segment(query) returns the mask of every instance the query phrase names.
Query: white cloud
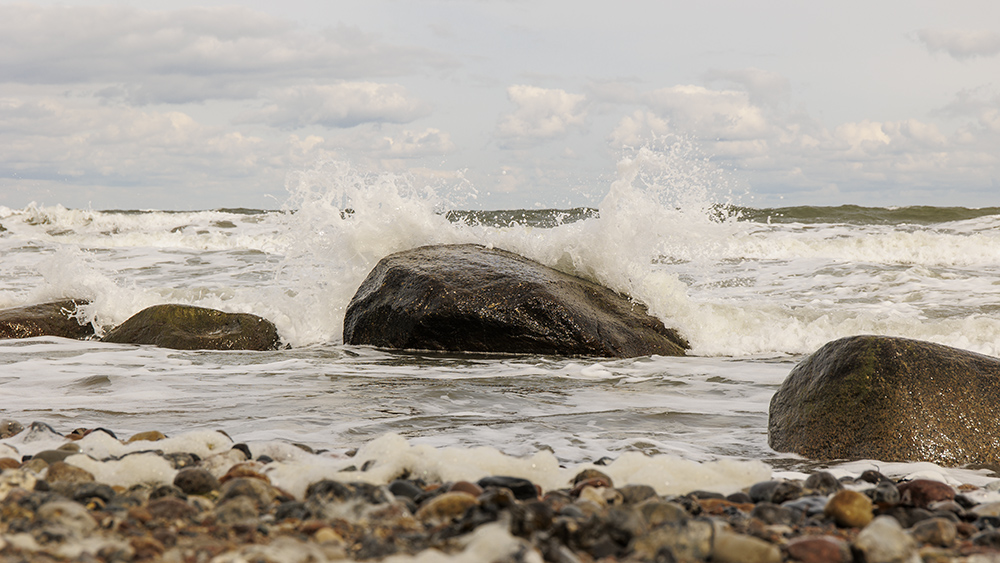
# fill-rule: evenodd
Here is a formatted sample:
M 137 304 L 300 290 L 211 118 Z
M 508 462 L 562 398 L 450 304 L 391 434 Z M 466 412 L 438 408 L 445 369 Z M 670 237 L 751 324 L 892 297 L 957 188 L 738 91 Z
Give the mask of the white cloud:
M 305 29 L 284 20 L 240 7 L 183 9 L 161 13 L 113 6 L 48 8 L 28 5 L 0 5 L 0 82 L 32 84 L 73 84 L 97 86 L 103 96 L 123 98 L 132 103 L 181 103 L 214 99 L 245 99 L 255 97 L 260 87 L 301 82 L 316 76 L 341 79 L 408 74 L 429 68 L 443 68 L 452 64 L 450 60 L 427 49 L 386 44 L 377 37 L 344 25 L 319 32 Z
M 435 128 L 427 128 L 423 130 L 401 130 L 390 133 L 385 132 L 386 127 L 379 127 L 355 132 L 350 135 L 331 141 L 337 146 L 371 157 L 385 159 L 409 159 L 430 156 L 440 156 L 453 152 L 456 148 L 448 133 Z
M 498 131 L 499 136 L 505 139 L 505 146 L 514 146 L 562 136 L 572 127 L 579 127 L 585 123 L 586 113 L 586 96 L 577 94 L 572 94 L 560 89 L 548 89 L 526 85 L 513 85 L 507 88 L 508 97 L 517 107 L 514 112 L 503 117 L 499 122 Z
M 266 92 L 265 96 L 270 102 L 262 108 L 248 112 L 237 118 L 237 123 L 251 123 L 258 122 L 282 129 L 294 129 L 315 125 L 331 128 L 344 128 L 370 122 L 407 123 L 430 114 L 430 109 L 428 104 L 410 97 L 405 88 L 397 84 L 382 84 L 370 82 L 345 82 L 340 84 L 295 86 Z
M 704 75 L 705 80 L 711 84 L 718 82 L 730 82 L 740 85 L 746 90 L 750 102 L 760 106 L 780 106 L 788 101 L 791 89 L 790 82 L 785 76 L 775 72 L 754 68 L 733 70 L 711 70 Z
M 731 90 L 712 90 L 704 87 L 691 85 L 681 85 L 652 91 L 643 96 L 643 101 L 660 116 L 667 119 L 675 132 L 697 132 L 698 136 L 708 138 L 743 139 L 756 138 L 770 134 L 769 125 L 760 107 L 751 103 L 746 92 Z
M 917 39 L 925 45 L 929 52 L 934 53 L 943 52 L 958 60 L 965 60 L 977 57 L 991 57 L 1000 54 L 1000 33 L 987 31 L 938 30 L 934 29 L 922 29 L 916 32 Z

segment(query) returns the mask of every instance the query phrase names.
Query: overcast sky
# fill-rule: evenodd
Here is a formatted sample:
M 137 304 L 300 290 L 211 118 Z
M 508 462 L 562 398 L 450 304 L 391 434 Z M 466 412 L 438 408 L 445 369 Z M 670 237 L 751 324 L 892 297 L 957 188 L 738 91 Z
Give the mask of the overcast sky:
M 415 185 L 443 183 L 474 187 L 481 208 L 593 205 L 606 190 L 622 152 L 658 139 L 683 139 L 750 193 L 741 201 L 758 207 L 792 205 L 1000 205 L 1000 1 L 842 0 L 831 2 L 716 0 L 691 1 L 469 0 L 294 0 L 229 3 L 148 0 L 143 2 L 0 2 L 0 206 L 63 205 L 67 207 L 189 209 L 228 207 L 278 208 L 286 198 L 285 178 L 326 159 L 348 160 L 360 170 L 406 173 Z

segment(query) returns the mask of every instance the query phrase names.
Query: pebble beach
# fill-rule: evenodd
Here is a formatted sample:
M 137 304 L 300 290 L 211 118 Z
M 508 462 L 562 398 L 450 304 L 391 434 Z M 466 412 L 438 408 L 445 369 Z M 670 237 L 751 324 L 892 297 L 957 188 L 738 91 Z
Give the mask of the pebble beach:
M 0 442 L 0 556 L 5 561 L 321 562 L 326 561 L 659 562 L 707 561 L 726 562 L 1000 562 L 1000 481 L 980 472 L 977 483 L 956 483 L 952 475 L 929 472 L 897 479 L 870 469 L 853 475 L 823 471 L 784 477 L 757 462 L 737 462 L 728 469 L 730 482 L 677 494 L 660 494 L 667 475 L 625 469 L 623 460 L 603 459 L 573 467 L 560 467 L 558 480 L 541 483 L 528 478 L 546 456 L 515 460 L 510 475 L 479 475 L 447 448 L 411 447 L 399 436 L 385 436 L 355 451 L 315 451 L 305 445 L 278 442 L 235 444 L 224 431 L 200 431 L 169 437 L 156 430 L 120 437 L 106 428 L 78 429 L 63 433 L 40 421 L 27 425 L 5 419 Z

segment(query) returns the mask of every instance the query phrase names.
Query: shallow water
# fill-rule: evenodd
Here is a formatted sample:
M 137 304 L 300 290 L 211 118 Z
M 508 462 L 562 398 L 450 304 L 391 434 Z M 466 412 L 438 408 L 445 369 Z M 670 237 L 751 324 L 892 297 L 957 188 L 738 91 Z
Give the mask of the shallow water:
M 692 178 L 669 174 L 670 159 L 642 150 L 624 163 L 598 209 L 450 213 L 443 198 L 398 176 L 360 172 L 343 163 L 326 163 L 292 177 L 286 209 L 272 211 L 122 212 L 36 207 L 0 211 L 0 308 L 75 296 L 92 300 L 79 316 L 101 331 L 156 303 L 175 302 L 257 314 L 275 322 L 288 349 L 271 352 L 190 352 L 45 338 L 0 342 L 0 395 L 5 419 L 46 421 L 60 431 L 101 426 L 124 435 L 155 428 L 171 435 L 197 429 L 222 429 L 239 441 L 296 441 L 337 454 L 367 445 L 388 432 L 435 448 L 491 446 L 514 457 L 550 451 L 562 465 L 619 457 L 628 452 L 675 455 L 687 460 L 762 459 L 779 469 L 808 467 L 806 462 L 767 448 L 767 402 L 796 362 L 831 339 L 864 333 L 904 336 L 1000 355 L 1000 215 L 999 210 L 819 208 L 762 210 L 725 206 L 725 199 Z M 692 342 L 691 357 L 612 360 L 528 356 L 455 355 L 382 351 L 341 344 L 343 311 L 360 282 L 381 256 L 423 244 L 472 242 L 504 248 L 631 294 Z

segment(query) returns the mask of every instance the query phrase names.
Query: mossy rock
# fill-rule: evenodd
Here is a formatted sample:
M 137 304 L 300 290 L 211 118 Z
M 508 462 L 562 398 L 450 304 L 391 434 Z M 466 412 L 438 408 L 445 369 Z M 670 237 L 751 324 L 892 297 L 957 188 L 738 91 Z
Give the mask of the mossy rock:
M 566 274 L 510 252 L 471 244 L 425 246 L 383 257 L 360 286 L 345 314 L 344 339 L 346 343 L 373 345 L 383 348 L 615 357 L 631 357 L 649 355 L 684 355 L 689 344 L 675 331 L 647 313 L 646 307 L 625 296 L 585 279 Z
M 814 459 L 874 459 L 884 461 L 928 461 L 948 466 L 971 464 L 997 465 L 1000 458 L 1000 382 L 1000 359 L 928 342 L 892 337 L 861 335 L 830 342 L 795 367 L 772 398 L 770 405 L 768 436 L 770 446 L 777 451 L 792 452 Z
M 0 338 L 5 339 L 26 338 L 42 336 L 55 336 L 76 339 L 87 338 L 95 333 L 92 324 L 82 324 L 73 316 L 79 306 L 89 303 L 86 299 L 68 299 L 57 301 L 0 310 Z
M 150 307 L 139 312 L 109 332 L 101 341 L 115 343 L 154 345 L 167 348 L 190 350 L 200 349 L 213 350 L 269 350 L 277 348 L 279 340 L 276 328 L 270 321 L 254 315 L 242 313 L 227 313 L 216 310 L 179 304 L 167 304 Z

